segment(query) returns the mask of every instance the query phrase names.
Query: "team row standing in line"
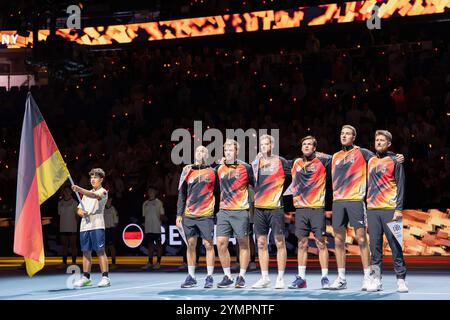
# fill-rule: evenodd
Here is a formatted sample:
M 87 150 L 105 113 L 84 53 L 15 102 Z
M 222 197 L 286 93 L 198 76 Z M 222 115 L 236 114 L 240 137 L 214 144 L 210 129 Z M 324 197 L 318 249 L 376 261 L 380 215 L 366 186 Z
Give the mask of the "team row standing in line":
M 290 161 L 272 153 L 275 139 L 269 135 L 260 136 L 260 152 L 251 165 L 237 159 L 239 148 L 237 141 L 228 139 L 224 145 L 224 159 L 215 167 L 205 165 L 209 150 L 200 145 L 195 151 L 195 163 L 184 168 L 180 180 L 177 208 L 177 226 L 183 228 L 187 238 L 188 275 L 181 288 L 196 287 L 195 267 L 197 238 L 201 237 L 206 250 L 207 273 L 204 288 L 213 288 L 214 252 L 213 248 L 215 191 L 220 193 L 220 209 L 217 215 L 217 241 L 219 257 L 224 271 L 224 278 L 216 287 L 228 287 L 234 284 L 236 288 L 245 288 L 245 276 L 249 260 L 249 212 L 248 189 L 251 184 L 255 189 L 254 202 L 255 208 L 254 229 L 257 240 L 261 277 L 251 288 L 270 288 L 268 244 L 269 229 L 273 231 L 277 252 L 278 274 L 275 285 L 276 290 L 285 288 L 284 275 L 287 257 L 284 233 L 283 193 L 291 193 L 296 211 L 295 233 L 298 238 L 298 274 L 288 288 L 306 288 L 306 268 L 309 232 L 313 231 L 319 252 L 319 258 L 322 272 L 321 285 L 323 289 L 338 290 L 347 288 L 345 272 L 345 239 L 347 224 L 354 228 L 360 249 L 364 274 L 362 291 L 377 291 L 382 289 L 381 274 L 383 234 L 387 237 L 393 256 L 399 292 L 407 292 L 406 269 L 401 246 L 387 226 L 388 222 L 402 218 L 404 191 L 404 172 L 402 164 L 404 157 L 388 151 L 392 141 L 392 134 L 385 130 L 377 130 L 375 134 L 375 153 L 355 145 L 356 129 L 349 125 L 343 125 L 340 136 L 342 149 L 332 156 L 316 152 L 317 140 L 310 135 L 301 140 L 301 157 Z M 327 179 L 331 176 L 333 192 L 332 223 L 335 236 L 335 245 L 338 276 L 332 284 L 328 278 L 328 252 L 326 244 L 325 191 Z M 240 272 L 235 282 L 231 274 L 228 247 L 229 237 L 237 237 L 240 249 Z M 368 227 L 370 239 L 370 251 L 365 228 Z M 372 269 L 370 264 L 372 255 Z

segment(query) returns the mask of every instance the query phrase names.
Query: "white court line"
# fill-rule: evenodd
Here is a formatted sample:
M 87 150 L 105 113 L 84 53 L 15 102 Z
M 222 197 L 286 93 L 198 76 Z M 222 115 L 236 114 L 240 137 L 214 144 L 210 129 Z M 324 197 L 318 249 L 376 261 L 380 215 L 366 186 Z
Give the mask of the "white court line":
M 450 295 L 450 292 L 418 292 L 416 291 L 412 292 L 410 291 L 405 293 L 401 293 L 395 290 L 396 291 L 386 291 L 368 292 L 362 292 L 366 294 L 367 295 L 379 294 L 377 295 L 385 294 L 398 294 L 402 296 L 413 295 Z
M 424 293 L 416 292 L 409 292 L 404 294 L 412 294 L 427 295 L 450 295 L 450 292 L 433 293 L 427 293 L 429 292 Z
M 155 286 L 170 284 L 174 283 L 178 283 L 180 281 L 172 281 L 170 282 L 153 284 L 149 285 L 132 287 L 107 290 L 104 289 L 93 292 L 82 293 L 78 294 L 68 295 L 55 297 L 38 299 L 41 300 L 53 300 L 66 298 L 70 297 L 74 297 L 88 295 L 100 293 L 107 293 L 121 291 L 133 289 L 137 289 Z M 73 289 L 76 290 L 78 289 Z
M 115 292 L 133 289 L 137 289 L 169 284 L 180 282 L 178 281 L 172 281 L 170 282 L 160 283 L 141 286 L 123 288 L 108 290 L 103 289 L 93 292 L 89 292 L 77 294 L 61 296 L 48 298 L 43 298 L 38 300 L 54 300 L 73 297 L 89 295 L 99 293 L 106 293 Z M 450 292 L 439 292 L 441 293 L 433 292 L 416 292 L 400 293 L 396 291 L 380 291 L 375 293 L 379 295 L 385 293 L 389 294 L 396 293 L 407 296 L 408 295 L 450 295 Z M 247 289 L 248 292 L 255 291 L 259 291 L 264 292 L 259 289 Z M 275 291 L 277 292 L 276 296 L 283 295 L 283 291 Z M 310 290 L 311 293 L 316 291 Z M 367 293 L 368 295 L 373 293 Z M 266 291 L 271 291 L 269 290 L 263 290 Z M 352 293 L 354 292 L 347 292 Z M 344 292 L 342 293 L 348 293 Z M 289 292 L 291 291 L 286 291 Z

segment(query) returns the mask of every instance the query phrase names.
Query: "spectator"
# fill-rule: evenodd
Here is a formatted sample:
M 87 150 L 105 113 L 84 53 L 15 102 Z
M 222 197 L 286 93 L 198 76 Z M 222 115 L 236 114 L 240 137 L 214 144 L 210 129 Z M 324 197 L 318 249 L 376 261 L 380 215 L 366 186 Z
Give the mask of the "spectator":
M 79 219 L 77 215 L 77 202 L 73 199 L 72 194 L 70 187 L 66 186 L 62 190 L 62 199 L 58 203 L 58 214 L 60 217 L 60 224 L 59 228 L 61 245 L 62 245 L 62 264 L 58 268 L 62 269 L 66 269 L 67 265 L 67 258 L 69 246 L 71 251 L 72 259 L 72 264 L 76 264 L 76 260 L 78 252 L 77 243 L 77 230 Z
M 161 262 L 162 251 L 161 236 L 161 223 L 163 218 L 165 214 L 163 204 L 156 196 L 158 190 L 154 187 L 148 187 L 148 199 L 143 204 L 143 216 L 145 220 L 145 234 L 148 247 L 148 263 L 142 267 L 143 270 L 147 270 L 151 269 L 156 270 L 160 268 Z M 157 261 L 155 265 L 153 265 L 153 257 L 154 251 L 156 251 L 157 257 Z
M 111 268 L 115 268 L 116 262 L 116 238 L 117 226 L 119 221 L 119 217 L 118 213 L 116 209 L 112 204 L 113 197 L 110 195 L 107 201 L 104 212 L 105 228 L 105 240 L 107 255 L 112 257 L 112 263 Z

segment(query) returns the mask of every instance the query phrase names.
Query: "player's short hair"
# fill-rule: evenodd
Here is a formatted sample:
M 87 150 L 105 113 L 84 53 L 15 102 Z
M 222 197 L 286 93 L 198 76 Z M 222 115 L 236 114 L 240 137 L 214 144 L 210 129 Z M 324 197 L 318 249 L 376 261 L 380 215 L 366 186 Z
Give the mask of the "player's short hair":
M 238 151 L 240 147 L 239 143 L 235 140 L 231 139 L 226 139 L 226 140 L 224 144 L 224 149 L 227 146 L 232 145 L 234 146 L 236 151 Z
M 389 131 L 385 130 L 377 130 L 375 133 L 375 137 L 379 136 L 377 135 L 382 135 L 390 142 L 392 142 L 392 135 Z
M 152 185 L 150 185 L 149 187 L 148 185 L 147 192 L 151 190 L 156 191 L 154 192 L 158 192 L 158 188 L 156 186 Z
M 90 170 L 89 175 L 92 176 L 97 176 L 101 178 L 104 178 L 105 176 L 105 171 L 103 169 L 99 168 L 94 168 Z
M 209 152 L 207 148 L 205 146 L 201 145 L 195 148 L 197 149 L 194 150 L 201 149 L 206 149 L 207 152 Z
M 317 141 L 315 137 L 310 135 L 308 135 L 301 139 L 300 144 L 301 146 L 302 144 L 305 140 L 313 140 L 313 146 L 316 147 L 317 147 Z
M 270 135 L 266 134 L 262 134 L 264 135 L 260 136 L 260 141 L 264 140 L 265 139 L 269 139 L 271 144 L 274 145 L 275 141 L 274 137 Z
M 355 127 L 354 127 L 350 125 L 343 125 L 341 130 L 343 130 L 345 128 L 352 130 L 354 138 L 355 136 L 356 138 L 356 131 Z

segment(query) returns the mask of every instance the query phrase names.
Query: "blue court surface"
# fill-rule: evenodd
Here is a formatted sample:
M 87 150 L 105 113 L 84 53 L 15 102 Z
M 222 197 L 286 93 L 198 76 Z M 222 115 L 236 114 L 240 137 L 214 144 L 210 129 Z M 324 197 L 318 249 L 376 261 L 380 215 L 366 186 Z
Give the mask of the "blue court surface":
M 308 289 L 274 289 L 276 274 L 271 272 L 270 276 L 272 281 L 271 288 L 263 289 L 251 289 L 251 285 L 257 281 L 261 275 L 257 272 L 251 272 L 246 275 L 247 288 L 242 289 L 228 288 L 203 289 L 205 272 L 202 268 L 197 274 L 198 287 L 182 290 L 180 286 L 187 274 L 180 272 L 110 272 L 112 286 L 107 288 L 99 288 L 95 285 L 100 279 L 100 273 L 92 273 L 93 286 L 81 289 L 70 289 L 66 286 L 70 275 L 64 273 L 44 274 L 39 274 L 32 278 L 28 278 L 25 274 L 0 276 L 0 299 L 5 300 L 158 300 L 302 300 L 450 300 L 450 272 L 410 272 L 407 277 L 409 293 L 396 293 L 396 277 L 387 271 L 383 278 L 383 292 L 369 293 L 360 291 L 362 272 L 348 272 L 347 277 L 348 289 L 339 291 L 320 290 L 320 273 L 311 271 L 307 275 Z M 285 278 L 286 286 L 294 279 L 295 271 L 287 271 Z M 214 277 L 215 284 L 220 281 L 223 275 L 218 270 Z M 329 278 L 332 282 L 336 278 L 336 273 L 331 273 Z

